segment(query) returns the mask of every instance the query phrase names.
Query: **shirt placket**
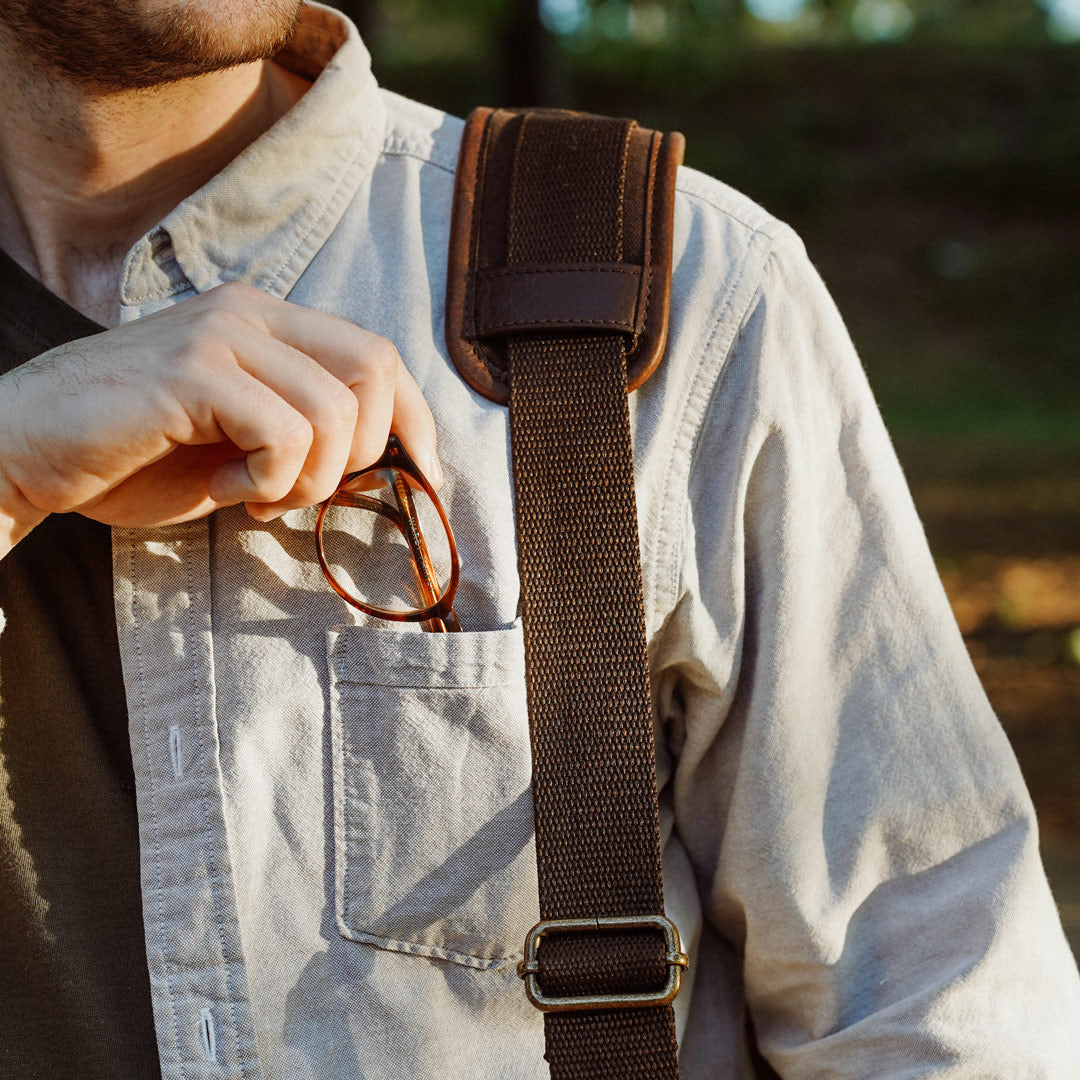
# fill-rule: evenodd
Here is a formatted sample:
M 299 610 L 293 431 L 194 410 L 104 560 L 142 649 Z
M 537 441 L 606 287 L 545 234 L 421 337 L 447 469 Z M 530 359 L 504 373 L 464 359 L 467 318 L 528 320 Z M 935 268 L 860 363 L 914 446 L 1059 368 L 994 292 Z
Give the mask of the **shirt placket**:
M 209 524 L 205 520 L 153 530 L 114 530 L 113 549 L 117 624 L 127 697 L 139 820 L 144 924 L 157 1037 L 164 1080 L 217 1080 L 261 1077 L 238 915 L 229 838 L 226 830 L 215 696 L 209 558 Z

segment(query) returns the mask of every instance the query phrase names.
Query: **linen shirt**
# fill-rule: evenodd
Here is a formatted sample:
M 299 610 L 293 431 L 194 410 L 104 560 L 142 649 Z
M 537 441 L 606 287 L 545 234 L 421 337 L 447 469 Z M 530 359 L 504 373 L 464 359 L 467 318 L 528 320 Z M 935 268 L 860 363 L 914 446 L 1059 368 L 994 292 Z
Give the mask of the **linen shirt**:
M 113 532 L 116 611 L 137 788 L 146 944 L 162 1070 L 165 1080 L 544 1077 L 543 1024 L 515 973 L 526 931 L 538 920 L 524 670 L 506 410 L 472 393 L 449 362 L 443 340 L 445 272 L 460 121 L 378 89 L 356 31 L 335 13 L 311 5 L 283 63 L 318 80 L 287 115 L 131 248 L 119 287 L 123 323 L 234 279 L 348 319 L 393 341 L 435 413 L 446 483 L 441 493 L 461 551 L 460 635 L 383 625 L 348 608 L 327 585 L 314 555 L 312 509 L 263 525 L 235 507 L 185 525 Z M 692 961 L 676 1010 L 684 1079 L 748 1077 L 742 1019 L 749 1005 L 764 1051 L 785 1078 L 1076 1078 L 1080 1073 L 1080 984 L 1039 862 L 1034 815 L 1013 757 L 965 655 L 891 446 L 843 324 L 793 232 L 724 184 L 684 168 L 678 185 L 671 329 L 662 367 L 630 401 L 656 736 L 667 904 Z

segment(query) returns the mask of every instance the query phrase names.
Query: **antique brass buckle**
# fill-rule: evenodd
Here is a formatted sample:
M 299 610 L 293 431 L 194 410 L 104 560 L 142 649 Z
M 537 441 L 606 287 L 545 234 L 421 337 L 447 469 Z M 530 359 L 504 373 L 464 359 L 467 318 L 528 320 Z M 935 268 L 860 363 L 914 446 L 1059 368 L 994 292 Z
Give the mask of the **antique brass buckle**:
M 525 991 L 530 1002 L 541 1011 L 554 1012 L 668 1005 L 680 991 L 682 971 L 690 965 L 687 955 L 683 953 L 678 928 L 666 916 L 653 914 L 637 916 L 607 916 L 542 920 L 529 931 L 525 943 L 525 958 L 518 966 L 518 974 L 525 982 Z M 664 959 L 668 967 L 668 979 L 660 990 L 647 992 L 572 996 L 548 996 L 540 989 L 537 978 L 539 974 L 539 948 L 542 938 L 548 935 L 594 931 L 618 931 L 636 929 L 660 930 L 664 935 L 667 950 Z

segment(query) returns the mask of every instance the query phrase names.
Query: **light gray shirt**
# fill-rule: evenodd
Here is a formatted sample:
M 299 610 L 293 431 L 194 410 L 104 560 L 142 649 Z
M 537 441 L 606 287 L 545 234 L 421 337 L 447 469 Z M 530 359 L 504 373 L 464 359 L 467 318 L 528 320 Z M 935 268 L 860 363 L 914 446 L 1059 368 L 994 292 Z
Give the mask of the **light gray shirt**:
M 328 10 L 310 7 L 285 62 L 319 79 L 291 112 L 130 250 L 120 285 L 124 323 L 232 279 L 347 318 L 394 341 L 434 411 L 447 479 L 442 494 L 461 550 L 460 635 L 382 625 L 348 608 L 327 585 L 314 556 L 312 510 L 262 525 L 235 508 L 186 525 L 114 532 L 116 607 L 137 784 L 147 955 L 165 1080 L 545 1077 L 542 1016 L 527 1003 L 515 967 L 537 913 L 528 737 L 506 411 L 471 392 L 448 361 L 443 339 L 445 268 L 459 121 L 378 89 L 354 29 Z M 692 963 L 676 1008 L 684 1080 L 746 1077 L 743 1012 L 750 1005 L 764 1051 L 785 1078 L 1076 1079 L 1080 1074 L 1080 986 L 1039 861 L 1034 815 L 1014 759 L 965 655 L 895 457 L 845 329 L 796 236 L 760 208 L 715 180 L 684 169 L 678 190 L 671 334 L 664 364 L 631 402 L 644 589 L 654 695 L 667 902 Z

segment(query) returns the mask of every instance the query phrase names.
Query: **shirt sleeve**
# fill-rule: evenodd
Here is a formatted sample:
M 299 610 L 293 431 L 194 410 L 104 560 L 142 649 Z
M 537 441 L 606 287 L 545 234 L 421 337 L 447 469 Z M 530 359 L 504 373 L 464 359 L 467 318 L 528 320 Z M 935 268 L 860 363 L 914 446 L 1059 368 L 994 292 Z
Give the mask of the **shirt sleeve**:
M 746 996 L 764 1053 L 785 1080 L 807 1078 L 1074 1079 L 1080 1075 L 1080 984 L 1040 862 L 1034 813 L 1013 754 L 978 682 L 949 609 L 897 460 L 844 325 L 797 239 L 785 232 L 768 256 L 760 288 L 720 372 L 691 466 L 678 604 L 663 637 L 678 639 L 659 675 L 677 765 L 672 782 L 676 827 L 693 863 L 708 918 L 742 953 Z

